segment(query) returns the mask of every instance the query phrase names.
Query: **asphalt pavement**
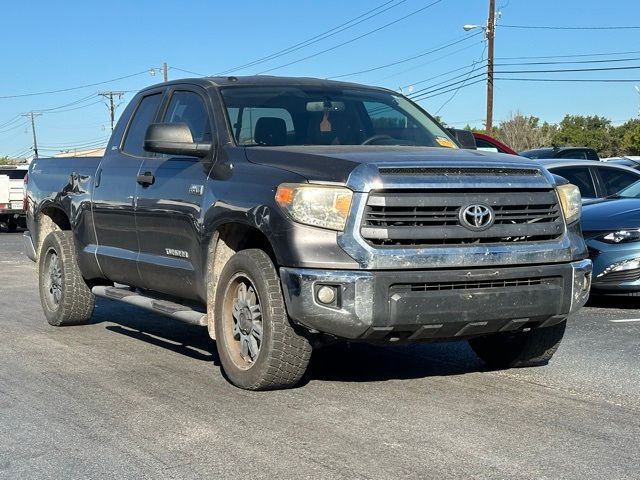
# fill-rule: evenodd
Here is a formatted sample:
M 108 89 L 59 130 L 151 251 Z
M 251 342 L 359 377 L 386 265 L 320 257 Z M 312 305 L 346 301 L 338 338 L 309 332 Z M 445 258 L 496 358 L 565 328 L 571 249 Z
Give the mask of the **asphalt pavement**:
M 274 392 L 245 392 L 230 385 L 223 377 L 213 341 L 209 340 L 205 329 L 100 299 L 91 325 L 61 328 L 49 327 L 40 308 L 34 264 L 22 254 L 21 234 L 0 233 L 0 479 L 99 479 L 110 478 L 157 479 L 225 478 L 262 479 L 459 478 L 640 479 L 640 299 L 595 299 L 570 321 L 563 343 L 549 366 L 489 372 L 464 342 L 416 345 L 407 347 L 336 346 L 315 352 L 308 375 L 300 388 Z

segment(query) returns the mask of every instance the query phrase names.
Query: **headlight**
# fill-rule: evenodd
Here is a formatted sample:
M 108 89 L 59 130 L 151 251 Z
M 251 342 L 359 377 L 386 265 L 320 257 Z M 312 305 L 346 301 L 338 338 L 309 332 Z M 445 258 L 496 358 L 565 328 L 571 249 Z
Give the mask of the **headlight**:
M 596 238 L 599 240 L 608 243 L 616 244 L 620 243 L 631 242 L 640 240 L 640 230 L 636 229 L 630 230 L 621 230 L 609 233 L 602 236 Z
M 581 210 L 581 197 L 579 189 L 575 185 L 569 184 L 557 186 L 557 192 L 567 224 L 573 223 L 580 218 Z
M 275 198 L 277 203 L 284 210 L 296 221 L 300 223 L 338 231 L 343 231 L 350 210 L 353 192 L 346 187 L 329 187 L 301 184 L 283 184 L 278 187 Z

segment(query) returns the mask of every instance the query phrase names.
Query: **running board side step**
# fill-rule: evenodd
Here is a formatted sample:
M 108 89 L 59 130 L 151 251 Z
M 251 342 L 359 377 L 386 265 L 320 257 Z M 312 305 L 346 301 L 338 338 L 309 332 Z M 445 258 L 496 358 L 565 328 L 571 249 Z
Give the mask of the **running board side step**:
M 207 314 L 194 310 L 187 306 L 169 301 L 151 297 L 132 291 L 127 288 L 122 288 L 107 286 L 94 286 L 91 291 L 96 296 L 129 304 L 192 324 L 203 326 L 207 326 Z

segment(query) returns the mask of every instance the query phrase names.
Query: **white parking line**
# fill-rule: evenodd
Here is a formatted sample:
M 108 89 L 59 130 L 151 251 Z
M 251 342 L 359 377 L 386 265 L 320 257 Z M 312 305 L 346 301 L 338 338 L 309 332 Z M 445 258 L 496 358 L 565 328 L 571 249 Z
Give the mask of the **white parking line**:
M 633 319 L 622 319 L 610 320 L 610 322 L 615 323 L 625 323 L 640 322 L 640 318 L 637 318 Z

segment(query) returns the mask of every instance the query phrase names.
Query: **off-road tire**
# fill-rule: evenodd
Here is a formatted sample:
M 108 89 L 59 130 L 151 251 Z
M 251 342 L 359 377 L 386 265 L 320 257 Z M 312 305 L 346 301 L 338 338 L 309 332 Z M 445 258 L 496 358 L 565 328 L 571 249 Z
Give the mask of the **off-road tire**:
M 309 341 L 297 328 L 292 325 L 287 315 L 279 278 L 270 257 L 260 249 L 247 249 L 234 254 L 228 261 L 221 272 L 216 291 L 214 321 L 217 349 L 223 369 L 229 381 L 238 387 L 249 390 L 273 390 L 293 387 L 299 382 L 306 370 L 312 353 L 312 347 Z M 233 320 L 229 311 L 233 283 L 239 276 L 250 280 L 254 287 L 261 310 L 262 335 L 259 353 L 253 362 L 242 366 L 238 360 L 237 346 L 232 343 L 236 340 L 229 333 L 233 326 Z
M 498 333 L 487 336 L 470 339 L 469 344 L 474 351 L 489 367 L 499 369 L 518 367 L 527 367 L 538 366 L 547 364 L 557 350 L 565 332 L 566 320 L 552 326 L 531 330 L 527 332 L 507 333 Z
M 39 255 L 39 261 L 38 265 L 40 298 L 43 310 L 48 323 L 54 326 L 60 326 L 77 325 L 86 323 L 91 319 L 95 304 L 95 297 L 87 285 L 78 267 L 76 251 L 72 231 L 53 231 L 44 240 Z M 49 265 L 53 254 L 57 256 L 60 273 L 58 283 L 59 297 L 57 304 L 52 297 L 52 292 Z

